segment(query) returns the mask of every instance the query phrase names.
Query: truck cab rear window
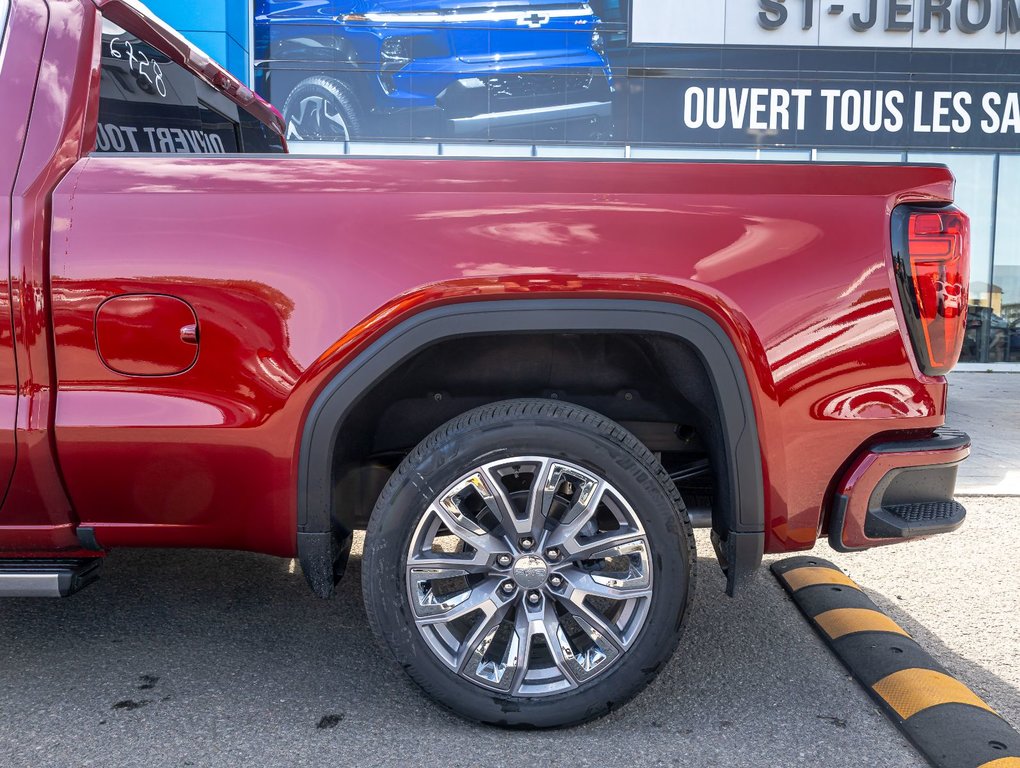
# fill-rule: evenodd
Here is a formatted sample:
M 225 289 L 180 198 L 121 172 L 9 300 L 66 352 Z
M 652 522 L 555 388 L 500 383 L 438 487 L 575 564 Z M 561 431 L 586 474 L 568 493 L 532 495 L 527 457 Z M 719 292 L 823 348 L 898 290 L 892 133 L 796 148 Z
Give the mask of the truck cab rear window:
M 154 48 L 109 22 L 103 22 L 100 97 L 96 152 L 104 153 L 218 154 L 283 152 L 279 138 L 256 118 Z

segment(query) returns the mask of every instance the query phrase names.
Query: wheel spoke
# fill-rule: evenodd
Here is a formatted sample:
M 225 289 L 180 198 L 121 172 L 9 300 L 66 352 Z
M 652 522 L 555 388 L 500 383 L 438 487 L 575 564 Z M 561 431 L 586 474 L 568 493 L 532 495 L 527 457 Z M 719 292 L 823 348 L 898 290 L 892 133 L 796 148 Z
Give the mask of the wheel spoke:
M 558 526 L 551 531 L 546 541 L 546 546 L 564 547 L 575 541 L 577 536 L 593 518 L 608 486 L 602 481 L 586 482 L 579 492 L 577 499 L 560 521 Z
M 516 695 L 520 690 L 528 670 L 531 656 L 534 631 L 533 623 L 523 607 L 519 606 L 515 616 L 514 641 L 517 650 L 510 687 L 511 693 Z
M 499 627 L 498 623 L 482 640 L 469 658 L 466 669 L 460 673 L 503 691 L 509 691 L 513 685 L 517 672 L 520 667 L 520 643 L 517 634 L 511 634 L 508 643 L 498 658 L 491 656 L 491 645 Z
M 574 663 L 574 654 L 556 614 L 553 600 L 546 600 L 544 608 L 543 623 L 546 644 L 553 658 L 554 663 L 571 687 L 576 687 L 579 683 L 576 663 Z
M 445 497 L 430 507 L 430 511 L 440 518 L 452 534 L 456 536 L 476 550 L 488 554 L 492 554 L 504 548 L 500 540 L 479 525 L 462 512 L 455 501 L 455 495 L 460 491 L 456 489 Z
M 649 586 L 621 588 L 600 583 L 591 574 L 575 569 L 565 569 L 560 573 L 566 579 L 566 585 L 559 597 L 564 608 L 580 622 L 587 623 L 592 629 L 596 630 L 621 649 L 626 648 L 629 643 L 619 628 L 608 621 L 597 611 L 586 603 L 588 597 L 608 599 L 615 601 L 627 601 L 650 597 L 653 592 Z
M 594 582 L 602 586 L 625 591 L 630 595 L 635 590 L 647 590 L 651 581 L 651 571 L 647 543 L 642 539 L 629 542 L 593 553 L 590 559 L 608 561 L 619 559 L 626 563 L 626 572 L 592 572 L 591 577 Z
M 574 536 L 558 544 L 565 558 L 569 560 L 578 561 L 611 556 L 604 553 L 614 548 L 620 547 L 633 543 L 643 541 L 644 536 L 641 532 L 633 530 L 628 530 L 620 532 L 615 532 L 580 541 Z
M 510 660 L 507 666 L 507 670 L 510 674 L 510 693 L 516 696 L 520 691 L 520 686 L 524 684 L 524 678 L 527 674 L 528 661 L 531 657 L 531 644 L 534 638 L 534 634 L 531 621 L 523 607 L 518 605 L 516 614 L 514 618 L 513 637 L 511 644 L 516 652 Z
M 536 532 L 544 525 L 552 498 L 559 481 L 554 483 L 551 475 L 556 472 L 557 464 L 548 459 L 541 459 L 535 472 L 532 481 L 527 504 L 527 518 L 532 528 L 532 532 Z
M 615 655 L 626 648 L 627 644 L 620 635 L 619 631 L 600 616 L 582 604 L 572 604 L 568 609 L 573 618 L 607 655 Z
M 508 658 L 511 647 L 506 648 L 500 660 L 486 658 L 491 648 L 496 632 L 509 610 L 511 603 L 496 605 L 491 602 L 482 605 L 483 617 L 462 641 L 456 661 L 458 671 L 469 676 L 478 677 L 484 682 L 501 687 L 505 679 L 507 689 L 513 677 L 513 671 L 508 676 Z
M 408 571 L 421 572 L 450 572 L 449 575 L 433 575 L 428 578 L 449 578 L 471 574 L 489 573 L 490 565 L 489 553 L 479 550 L 469 554 L 451 553 L 420 553 L 409 558 L 407 565 Z
M 572 678 L 581 682 L 595 675 L 619 656 L 622 651 L 621 645 L 613 641 L 603 632 L 589 624 L 585 618 L 574 615 L 573 619 L 576 624 L 588 638 L 583 647 L 576 647 L 568 636 L 561 622 L 557 631 L 557 645 L 565 667 L 569 670 Z
M 581 599 L 588 597 L 604 598 L 614 600 L 628 600 L 651 596 L 652 592 L 651 587 L 647 585 L 620 586 L 599 580 L 598 575 L 583 572 L 578 569 L 565 569 L 560 573 L 566 580 L 569 586 L 568 593 L 579 595 Z M 576 602 L 573 597 L 569 599 Z
M 518 516 L 501 480 L 496 473 L 493 467 L 489 466 L 482 469 L 479 474 L 485 491 L 480 491 L 485 502 L 502 523 L 507 532 L 513 531 L 520 536 L 533 534 L 531 518 Z
M 480 584 L 461 592 L 444 602 L 423 606 L 424 612 L 420 612 L 417 621 L 419 625 L 424 626 L 453 622 L 478 610 L 482 611 L 484 615 L 489 616 L 499 608 L 502 602 L 496 597 L 499 579 L 489 578 Z
M 533 654 L 536 637 L 543 636 L 546 646 L 555 665 L 568 687 L 576 687 L 578 683 L 571 668 L 569 661 L 565 656 L 559 638 L 560 626 L 552 600 L 543 599 L 540 605 L 530 609 L 518 608 L 515 624 L 515 633 L 520 649 L 520 661 L 511 687 L 512 693 L 519 693 L 526 680 Z
M 568 589 L 561 602 L 564 607 L 576 620 L 583 621 L 606 637 L 620 648 L 624 648 L 626 644 L 619 631 L 596 612 L 585 604 L 584 600 L 589 594 L 578 590 Z

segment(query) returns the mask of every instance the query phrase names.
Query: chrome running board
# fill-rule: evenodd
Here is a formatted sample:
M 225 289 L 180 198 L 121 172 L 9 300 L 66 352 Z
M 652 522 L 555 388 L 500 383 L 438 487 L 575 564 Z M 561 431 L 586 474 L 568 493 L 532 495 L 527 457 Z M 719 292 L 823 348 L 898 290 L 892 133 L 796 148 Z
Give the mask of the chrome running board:
M 79 590 L 98 578 L 102 558 L 84 558 L 77 559 L 0 559 L 0 597 L 65 597 Z

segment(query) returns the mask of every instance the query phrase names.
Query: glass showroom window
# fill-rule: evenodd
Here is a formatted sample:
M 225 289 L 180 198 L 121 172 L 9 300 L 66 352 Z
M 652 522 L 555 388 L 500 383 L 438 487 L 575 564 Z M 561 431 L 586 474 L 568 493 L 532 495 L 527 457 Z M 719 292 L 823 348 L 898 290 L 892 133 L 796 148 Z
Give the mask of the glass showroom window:
M 988 311 L 987 338 L 987 362 L 1020 362 L 1020 218 L 1015 213 L 1015 201 L 1020 193 L 1020 155 L 1000 155 L 999 160 L 998 185 L 998 212 L 996 219 L 994 266 L 991 283 L 990 304 Z
M 905 161 L 904 153 L 900 151 L 867 151 L 818 149 L 815 154 L 817 161 L 822 162 L 832 162 L 839 163 L 843 162 L 884 163 L 900 163 Z
M 909 162 L 946 164 L 957 178 L 955 201 L 971 218 L 971 267 L 970 300 L 966 335 L 960 362 L 980 362 L 1001 361 L 1003 356 L 994 357 L 995 352 L 989 347 L 989 332 L 996 316 L 995 288 L 991 284 L 991 275 L 993 235 L 993 223 L 995 216 L 995 185 L 996 155 L 986 154 L 909 152 L 907 158 Z

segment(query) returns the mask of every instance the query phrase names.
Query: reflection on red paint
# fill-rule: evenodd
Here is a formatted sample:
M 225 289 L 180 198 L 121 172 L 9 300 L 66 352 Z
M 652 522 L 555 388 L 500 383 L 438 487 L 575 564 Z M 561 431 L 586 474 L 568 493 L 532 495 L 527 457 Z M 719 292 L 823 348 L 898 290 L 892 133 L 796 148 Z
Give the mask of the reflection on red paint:
M 146 392 L 136 388 L 119 390 L 107 389 L 62 390 L 58 399 L 56 421 L 64 428 L 112 427 L 220 427 L 236 425 L 251 417 L 251 413 L 239 413 L 236 403 L 220 403 L 204 402 L 195 398 L 162 393 Z
M 932 417 L 938 413 L 930 392 L 916 381 L 904 381 L 869 385 L 842 393 L 817 404 L 813 410 L 816 419 L 867 419 L 871 420 Z

